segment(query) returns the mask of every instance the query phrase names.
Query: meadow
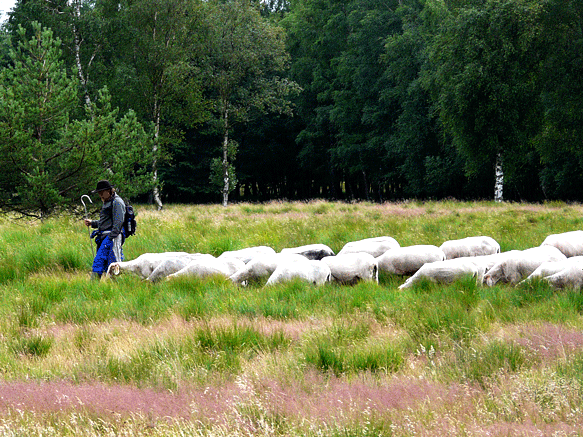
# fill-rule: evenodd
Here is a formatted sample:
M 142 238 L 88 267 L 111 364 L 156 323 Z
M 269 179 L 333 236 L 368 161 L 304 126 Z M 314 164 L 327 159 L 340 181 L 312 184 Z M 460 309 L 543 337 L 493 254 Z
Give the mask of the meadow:
M 40 222 L 3 217 L 0 223 L 0 436 L 438 436 L 583 436 L 583 297 L 579 290 L 553 290 L 541 281 L 519 286 L 480 287 L 469 279 L 446 286 L 424 282 L 409 290 L 396 289 L 406 278 L 381 273 L 378 283 L 314 286 L 297 281 L 266 288 L 260 281 L 240 288 L 221 278 L 186 278 L 149 284 L 128 273 L 109 281 L 89 281 L 93 249 L 81 216 L 64 215 Z M 583 228 L 583 207 L 579 204 L 552 203 L 538 204 L 445 201 L 389 203 L 278 202 L 259 204 L 168 206 L 161 211 L 137 204 L 138 232 L 123 247 L 128 261 L 146 252 L 181 251 L 215 254 L 263 244 L 280 249 L 322 242 L 337 252 L 349 241 L 384 235 L 393 236 L 401 245 L 432 244 L 473 235 L 489 235 L 499 242 L 503 251 L 537 246 L 550 234 Z

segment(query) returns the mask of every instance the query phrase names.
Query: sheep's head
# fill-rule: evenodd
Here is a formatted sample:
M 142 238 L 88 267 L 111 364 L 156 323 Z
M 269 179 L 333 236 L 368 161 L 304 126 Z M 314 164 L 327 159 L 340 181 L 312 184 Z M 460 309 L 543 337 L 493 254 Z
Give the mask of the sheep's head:
M 107 276 L 113 275 L 116 276 L 120 274 L 120 268 L 119 263 L 115 262 L 111 264 L 110 265 L 107 271 Z

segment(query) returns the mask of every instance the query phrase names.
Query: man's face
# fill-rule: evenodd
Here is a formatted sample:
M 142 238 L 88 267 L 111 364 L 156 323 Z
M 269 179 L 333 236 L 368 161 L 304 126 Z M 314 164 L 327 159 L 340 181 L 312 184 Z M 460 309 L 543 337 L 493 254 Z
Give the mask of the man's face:
M 109 200 L 111 196 L 111 191 L 109 190 L 101 190 L 103 191 L 99 191 L 98 193 L 103 203 Z

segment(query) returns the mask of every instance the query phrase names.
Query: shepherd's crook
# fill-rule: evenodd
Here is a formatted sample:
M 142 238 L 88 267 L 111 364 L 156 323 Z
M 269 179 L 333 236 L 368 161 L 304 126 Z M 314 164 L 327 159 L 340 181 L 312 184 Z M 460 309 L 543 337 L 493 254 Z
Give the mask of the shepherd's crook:
M 90 201 L 88 202 L 93 203 L 91 199 L 88 195 L 82 195 L 81 198 L 81 203 L 83 204 L 85 212 L 85 219 L 88 219 L 87 207 L 83 199 L 85 197 Z M 91 230 L 88 226 L 89 235 L 90 239 L 91 249 L 93 257 L 94 257 L 94 254 L 93 245 L 91 241 Z

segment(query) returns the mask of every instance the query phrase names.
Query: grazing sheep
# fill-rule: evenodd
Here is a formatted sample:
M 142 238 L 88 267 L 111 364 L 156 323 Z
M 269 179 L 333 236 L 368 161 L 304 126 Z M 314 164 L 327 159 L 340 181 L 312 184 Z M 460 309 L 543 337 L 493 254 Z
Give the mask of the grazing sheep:
M 235 258 L 247 263 L 257 256 L 269 255 L 273 255 L 276 253 L 274 249 L 270 247 L 266 246 L 257 246 L 231 251 L 226 251 L 217 257 L 218 259 L 229 258 Z
M 322 261 L 330 267 L 331 275 L 331 279 L 342 284 L 354 284 L 360 280 L 371 281 L 378 282 L 378 264 L 376 259 L 371 255 L 367 253 L 350 253 L 348 254 L 341 254 L 334 256 L 323 257 Z
M 267 281 L 266 286 L 268 286 L 283 282 L 290 281 L 294 279 L 300 279 L 316 285 L 321 285 L 331 280 L 331 271 L 327 264 L 320 260 L 298 259 L 280 263 L 276 268 Z
M 399 247 L 387 251 L 376 259 L 378 263 L 379 270 L 393 274 L 400 275 L 411 275 L 421 268 L 424 264 L 432 262 L 445 260 L 445 254 L 441 249 L 433 245 L 415 245 L 413 246 Z
M 429 263 L 424 264 L 415 274 L 407 279 L 398 289 L 410 288 L 416 283 L 420 282 L 421 280 L 426 279 L 436 283 L 445 284 L 451 283 L 465 276 L 471 276 L 476 279 L 477 283 L 481 284 L 483 280 L 484 269 L 481 265 L 474 263 L 470 257 L 459 258 Z
M 487 236 L 473 236 L 455 240 L 446 241 L 439 246 L 445 254 L 447 259 L 451 259 L 463 257 L 472 257 L 492 254 L 500 252 L 500 246 L 498 242 L 492 238 Z
M 512 256 L 521 251 L 515 250 L 503 252 L 493 254 L 459 258 L 459 259 L 468 258 L 477 265 L 478 265 L 484 268 L 484 272 L 487 273 L 492 267 L 510 256 Z
M 371 254 L 375 259 L 389 250 L 400 247 L 399 243 L 394 238 L 387 236 L 382 236 L 380 237 L 376 237 L 350 242 L 345 244 L 338 254 L 358 253 L 362 252 Z
M 575 290 L 580 290 L 583 283 L 583 270 L 580 265 L 575 264 L 571 264 L 570 266 L 556 273 L 551 275 L 544 278 L 553 288 L 558 289 L 571 288 Z
M 106 277 L 113 275 L 117 276 L 123 272 L 131 272 L 143 279 L 147 278 L 156 268 L 161 263 L 167 259 L 181 257 L 188 257 L 192 255 L 186 252 L 163 252 L 161 253 L 144 253 L 133 260 L 122 262 L 115 262 L 110 265 L 106 273 Z
M 559 272 L 564 269 L 574 265 L 578 266 L 583 267 L 583 256 L 574 256 L 561 261 L 548 261 L 541 264 L 525 279 L 521 282 L 525 282 L 535 278 L 544 278 L 552 275 Z
M 178 257 L 174 257 L 168 258 L 161 262 L 154 270 L 146 279 L 151 282 L 156 282 L 182 269 L 188 265 L 194 259 L 198 257 L 196 256 L 215 258 L 209 254 L 193 254 L 189 256 Z
M 299 254 L 311 260 L 320 260 L 327 256 L 331 256 L 335 255 L 331 248 L 324 244 L 309 244 L 307 245 L 301 246 L 293 248 L 286 248 L 282 249 L 280 253 L 289 254 Z
M 546 237 L 541 246 L 546 245 L 556 247 L 567 257 L 571 257 L 583 255 L 583 230 L 577 230 L 558 234 L 552 234 Z
M 216 275 L 227 278 L 230 276 L 236 271 L 231 263 L 231 260 L 221 260 L 210 255 L 208 256 L 196 257 L 188 264 L 177 272 L 167 275 L 165 280 L 171 280 L 174 278 L 182 276 L 194 276 L 203 278 Z M 240 263 L 239 267 L 241 267 L 245 264 L 239 260 L 235 260 Z
M 519 251 L 515 251 L 492 267 L 484 276 L 485 285 L 492 286 L 499 282 L 516 284 L 531 274 L 543 263 L 549 261 L 561 261 L 566 259 L 565 255 L 558 249 L 552 246 L 541 246 Z
M 287 260 L 300 259 L 306 259 L 303 255 L 292 253 L 276 253 L 273 255 L 260 255 L 254 258 L 230 276 L 231 281 L 240 285 L 245 284 L 249 281 L 267 278 L 274 272 L 278 264 Z

